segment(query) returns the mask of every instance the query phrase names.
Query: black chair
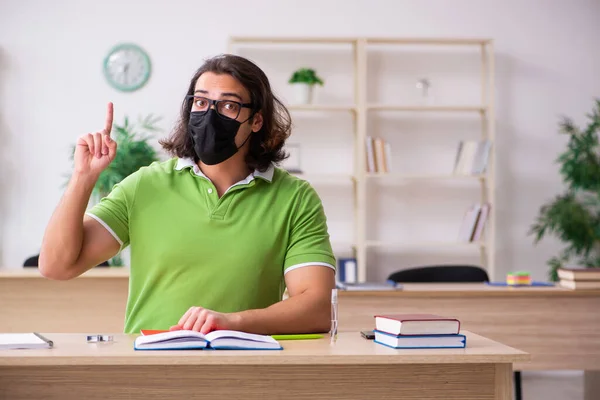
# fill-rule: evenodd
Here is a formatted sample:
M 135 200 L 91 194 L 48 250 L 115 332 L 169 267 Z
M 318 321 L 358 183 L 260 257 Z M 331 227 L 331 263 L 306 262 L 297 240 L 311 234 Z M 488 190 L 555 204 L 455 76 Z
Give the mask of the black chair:
M 38 267 L 39 265 L 39 254 L 30 257 L 26 259 L 23 265 L 25 267 Z M 96 267 L 108 267 L 109 265 L 108 261 L 105 261 L 100 264 Z
M 398 283 L 458 283 L 483 282 L 490 281 L 487 272 L 482 268 L 478 266 L 468 265 L 441 265 L 437 266 L 424 266 L 411 268 L 395 272 L 389 275 L 388 280 Z M 521 371 L 514 371 L 515 400 L 522 400 L 522 392 Z
M 412 268 L 399 271 L 391 274 L 387 279 L 398 283 L 446 283 L 485 282 L 490 280 L 487 273 L 482 267 L 467 265 L 442 265 L 440 266 L 425 266 Z

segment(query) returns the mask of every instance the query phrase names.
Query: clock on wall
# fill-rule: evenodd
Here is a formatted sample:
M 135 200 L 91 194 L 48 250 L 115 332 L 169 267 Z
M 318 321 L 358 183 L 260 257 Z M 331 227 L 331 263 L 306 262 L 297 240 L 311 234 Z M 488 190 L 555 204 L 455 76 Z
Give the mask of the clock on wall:
M 119 90 L 128 92 L 137 90 L 146 84 L 150 76 L 151 68 L 151 64 L 149 56 L 140 46 L 129 43 L 125 43 L 116 46 L 110 50 L 104 60 L 103 69 L 105 77 L 111 86 Z

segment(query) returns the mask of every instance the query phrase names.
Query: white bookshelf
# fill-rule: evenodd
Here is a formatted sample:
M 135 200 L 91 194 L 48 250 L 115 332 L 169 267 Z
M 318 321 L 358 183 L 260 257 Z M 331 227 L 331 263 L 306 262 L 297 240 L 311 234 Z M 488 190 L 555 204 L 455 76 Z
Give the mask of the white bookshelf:
M 353 104 L 333 104 L 287 105 L 292 113 L 314 112 L 327 113 L 349 112 L 353 123 L 354 163 L 352 174 L 309 173 L 296 175 L 316 185 L 352 185 L 354 206 L 354 240 L 343 245 L 352 248 L 357 261 L 359 281 L 365 281 L 367 274 L 367 254 L 368 250 L 387 249 L 400 252 L 409 249 L 421 249 L 426 252 L 436 249 L 464 252 L 477 252 L 482 266 L 487 270 L 490 277 L 494 278 L 495 238 L 495 133 L 494 86 L 494 53 L 492 40 L 471 38 L 408 38 L 324 37 L 230 37 L 228 48 L 229 53 L 235 53 L 238 46 L 252 46 L 275 45 L 279 48 L 297 45 L 309 46 L 334 45 L 349 45 L 352 52 L 353 72 Z M 485 174 L 476 175 L 411 173 L 390 172 L 386 173 L 368 173 L 366 166 L 366 139 L 368 135 L 368 121 L 378 112 L 416 113 L 421 118 L 427 118 L 431 115 L 470 115 L 480 119 L 480 138 L 489 140 L 492 144 Z M 368 227 L 379 222 L 368 220 L 368 185 L 373 183 L 388 185 L 401 184 L 406 182 L 451 185 L 456 183 L 479 186 L 480 204 L 490 202 L 491 208 L 481 240 L 474 242 L 440 241 L 401 241 L 373 240 L 367 237 Z M 480 67 L 478 73 L 481 86 L 480 100 L 473 103 L 429 105 L 413 104 L 396 104 L 369 100 L 367 80 L 368 72 L 369 50 L 378 45 L 393 46 L 431 46 L 448 50 L 466 46 L 478 52 Z

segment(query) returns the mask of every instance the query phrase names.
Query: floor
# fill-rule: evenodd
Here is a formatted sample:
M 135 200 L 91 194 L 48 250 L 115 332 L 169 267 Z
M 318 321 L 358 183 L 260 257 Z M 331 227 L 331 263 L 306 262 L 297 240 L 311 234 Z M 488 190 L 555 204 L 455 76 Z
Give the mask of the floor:
M 577 371 L 566 371 L 536 372 L 531 371 L 527 372 L 522 372 L 523 400 L 583 400 L 583 372 Z

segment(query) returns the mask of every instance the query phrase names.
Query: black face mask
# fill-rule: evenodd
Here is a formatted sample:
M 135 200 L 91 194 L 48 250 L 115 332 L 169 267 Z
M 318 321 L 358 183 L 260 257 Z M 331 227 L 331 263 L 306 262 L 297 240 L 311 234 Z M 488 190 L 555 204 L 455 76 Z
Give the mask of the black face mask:
M 238 148 L 235 143 L 235 138 L 241 124 L 249 120 L 241 122 L 234 119 L 227 119 L 220 117 L 214 109 L 210 109 L 206 112 L 202 111 L 191 112 L 188 126 L 188 130 L 192 138 L 195 151 L 200 161 L 208 165 L 213 165 L 218 164 L 232 157 L 246 142 L 250 138 L 250 134 L 244 143 Z

